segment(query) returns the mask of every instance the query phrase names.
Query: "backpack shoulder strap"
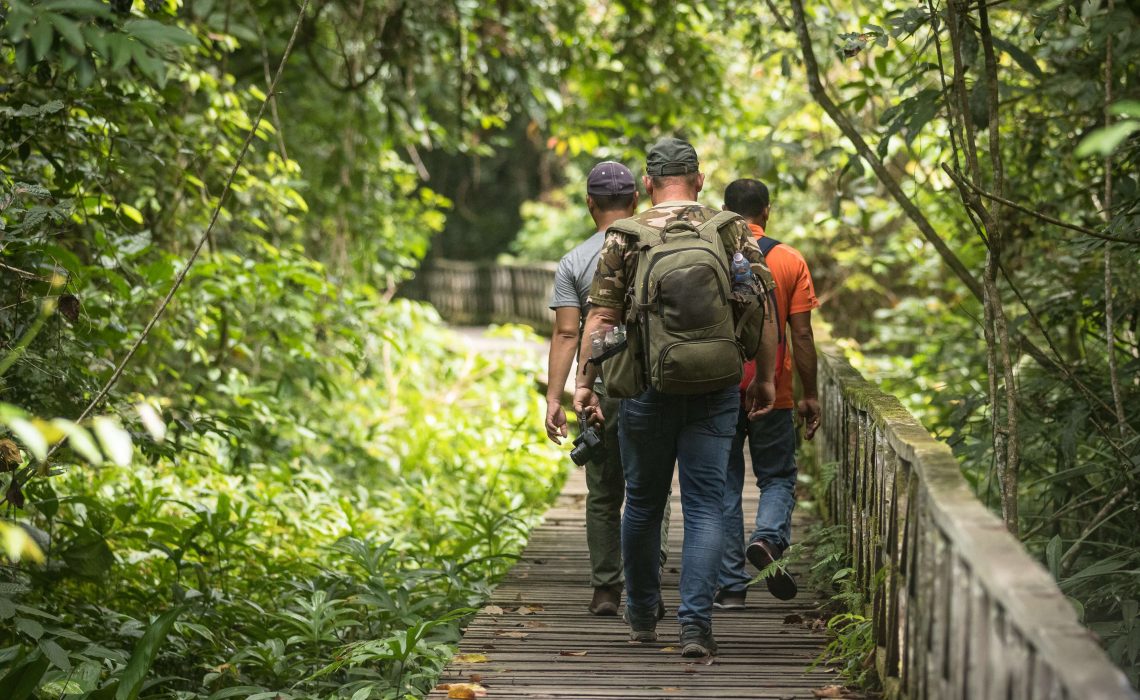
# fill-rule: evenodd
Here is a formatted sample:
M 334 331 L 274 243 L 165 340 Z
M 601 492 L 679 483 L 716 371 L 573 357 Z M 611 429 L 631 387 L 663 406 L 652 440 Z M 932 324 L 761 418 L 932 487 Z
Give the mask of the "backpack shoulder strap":
M 781 244 L 781 241 L 772 238 L 765 235 L 756 241 L 763 255 L 767 256 L 773 248 Z
M 607 233 L 615 231 L 631 236 L 637 241 L 639 248 L 648 248 L 660 244 L 662 240 L 662 235 L 660 230 L 642 223 L 633 218 L 623 218 L 612 223 L 607 229 Z
M 718 232 L 723 227 L 737 220 L 744 221 L 740 215 L 730 211 L 719 211 L 712 217 L 700 225 L 699 230 L 703 233 L 706 231 Z

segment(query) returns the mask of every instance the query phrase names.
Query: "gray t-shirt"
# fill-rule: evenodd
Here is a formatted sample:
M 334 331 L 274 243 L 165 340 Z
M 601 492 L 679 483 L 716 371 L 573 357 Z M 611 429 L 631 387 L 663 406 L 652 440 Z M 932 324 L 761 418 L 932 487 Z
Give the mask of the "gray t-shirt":
M 580 310 L 579 333 L 583 326 L 587 310 L 587 301 L 606 233 L 599 231 L 573 249 L 561 259 L 555 275 L 554 285 L 549 304 L 550 309 L 566 307 L 576 307 Z M 595 383 L 595 391 L 601 394 L 605 393 L 600 372 Z
M 587 307 L 587 301 L 604 239 L 604 232 L 597 232 L 562 257 L 556 272 L 553 289 L 549 304 L 550 309 L 564 307 L 578 307 L 584 318 Z

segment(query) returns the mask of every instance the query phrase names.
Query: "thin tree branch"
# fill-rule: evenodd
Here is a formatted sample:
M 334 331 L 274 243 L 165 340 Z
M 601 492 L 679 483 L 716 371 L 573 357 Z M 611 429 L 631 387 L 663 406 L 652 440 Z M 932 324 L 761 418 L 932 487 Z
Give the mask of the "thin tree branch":
M 1115 315 L 1112 278 L 1113 274 L 1112 259 L 1112 243 L 1106 243 L 1104 253 L 1104 291 L 1105 321 L 1107 341 L 1106 348 L 1110 384 L 1116 417 L 1116 421 L 1122 440 L 1126 435 L 1126 424 L 1114 342 L 1115 330 Z M 1111 31 L 1106 34 L 1104 118 L 1106 128 L 1110 126 L 1112 121 L 1111 107 L 1113 96 L 1113 35 Z M 1111 222 L 1113 203 L 1113 158 L 1111 152 L 1104 157 L 1104 202 L 1103 211 L 1106 222 Z M 1108 20 L 1111 23 L 1115 5 L 1114 0 L 1107 0 Z
M 955 183 L 968 188 L 978 195 L 1027 214 L 1047 223 L 1107 241 L 1132 244 L 1140 244 L 1140 239 L 1115 236 L 1104 234 L 1077 224 L 1070 223 L 1033 210 L 1026 206 L 986 191 L 967 178 L 952 171 L 947 165 L 943 163 L 942 168 L 951 178 Z
M 7 270 L 27 279 L 44 282 L 51 282 L 51 278 L 46 278 L 24 270 L 2 263 L 0 263 L 0 269 Z

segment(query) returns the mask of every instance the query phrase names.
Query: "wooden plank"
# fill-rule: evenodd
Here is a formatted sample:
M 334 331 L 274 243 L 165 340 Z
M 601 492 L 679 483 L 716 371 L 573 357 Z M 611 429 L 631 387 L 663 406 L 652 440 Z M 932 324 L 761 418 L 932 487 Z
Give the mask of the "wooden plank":
M 589 561 L 585 538 L 584 473 L 577 469 L 514 567 L 492 595 L 489 605 L 468 624 L 456 658 L 445 668 L 430 698 L 446 698 L 442 685 L 478 680 L 489 698 L 693 698 L 814 698 L 812 690 L 838 683 L 836 673 L 822 665 L 811 669 L 828 639 L 813 623 L 822 596 L 805 589 L 793 602 L 773 599 L 762 585 L 751 587 L 745 611 L 714 611 L 714 630 L 721 652 L 710 663 L 680 657 L 677 622 L 679 565 L 667 565 L 663 579 L 663 599 L 670 613 L 658 626 L 660 640 L 652 645 L 628 642 L 628 626 L 618 617 L 598 618 L 586 611 L 592 591 L 589 585 Z M 675 484 L 670 539 L 673 562 L 679 562 L 683 535 L 683 513 Z M 749 521 L 758 501 L 754 486 L 746 486 L 744 508 Z M 793 532 L 800 537 L 811 520 L 801 509 L 793 518 Z M 806 563 L 792 568 L 803 584 Z

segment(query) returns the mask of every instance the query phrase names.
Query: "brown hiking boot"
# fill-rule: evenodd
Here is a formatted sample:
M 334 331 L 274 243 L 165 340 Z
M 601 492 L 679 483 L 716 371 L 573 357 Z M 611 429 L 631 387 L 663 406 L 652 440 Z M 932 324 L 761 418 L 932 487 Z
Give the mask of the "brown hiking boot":
M 789 600 L 795 597 L 798 591 L 796 583 L 790 572 L 784 566 L 778 566 L 775 572 L 764 579 L 770 593 L 775 597 L 781 600 Z M 746 547 L 746 559 L 760 571 L 764 570 L 781 556 L 777 547 L 762 539 L 755 539 Z
M 615 616 L 617 615 L 621 597 L 620 588 L 616 586 L 599 586 L 594 588 L 593 596 L 588 609 L 590 613 L 599 616 Z

